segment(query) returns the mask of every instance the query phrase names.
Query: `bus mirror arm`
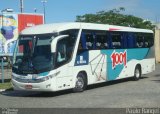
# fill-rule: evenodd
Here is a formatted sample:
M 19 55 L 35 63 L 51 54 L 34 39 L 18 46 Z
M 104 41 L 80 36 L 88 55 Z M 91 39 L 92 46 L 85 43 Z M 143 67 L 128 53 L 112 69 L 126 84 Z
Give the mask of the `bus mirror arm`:
M 70 36 L 68 35 L 61 35 L 59 36 L 58 36 L 52 39 L 51 44 L 51 51 L 52 53 L 56 52 L 56 50 L 57 42 L 61 39 L 68 37 Z

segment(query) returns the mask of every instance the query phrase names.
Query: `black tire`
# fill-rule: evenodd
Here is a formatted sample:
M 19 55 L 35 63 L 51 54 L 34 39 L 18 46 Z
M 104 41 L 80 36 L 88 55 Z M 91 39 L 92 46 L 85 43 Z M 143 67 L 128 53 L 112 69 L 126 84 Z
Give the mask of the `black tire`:
M 80 73 L 77 75 L 77 79 L 75 84 L 75 88 L 73 88 L 73 92 L 82 92 L 86 89 L 87 85 L 87 80 L 85 75 L 83 74 L 85 73 Z
M 141 77 L 141 68 L 138 64 L 135 68 L 134 75 L 133 79 L 136 81 L 140 79 Z

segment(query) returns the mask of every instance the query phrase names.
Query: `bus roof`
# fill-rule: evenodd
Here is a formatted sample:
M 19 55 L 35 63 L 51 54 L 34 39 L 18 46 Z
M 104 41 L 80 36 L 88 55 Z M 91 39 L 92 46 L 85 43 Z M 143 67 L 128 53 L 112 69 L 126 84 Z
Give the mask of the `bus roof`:
M 66 30 L 71 29 L 78 29 L 82 28 L 82 29 L 99 30 L 113 31 L 134 32 L 140 32 L 149 33 L 153 33 L 153 31 L 148 29 L 143 29 L 128 27 L 118 26 L 114 25 L 102 24 L 86 23 L 76 22 L 67 22 L 65 23 L 58 23 L 38 25 L 33 27 L 28 28 L 22 31 L 20 34 L 28 35 L 31 34 L 41 34 L 52 33 Z

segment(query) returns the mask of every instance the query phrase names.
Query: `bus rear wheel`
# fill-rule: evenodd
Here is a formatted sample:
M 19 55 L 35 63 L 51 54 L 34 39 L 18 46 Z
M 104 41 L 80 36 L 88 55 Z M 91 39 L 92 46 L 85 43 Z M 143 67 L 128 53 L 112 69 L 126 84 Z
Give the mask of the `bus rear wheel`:
M 135 68 L 134 75 L 133 79 L 136 81 L 140 79 L 141 75 L 141 68 L 138 64 Z
M 82 92 L 86 89 L 87 83 L 86 77 L 83 73 L 79 73 L 77 76 L 75 86 L 76 87 L 72 90 L 75 92 Z

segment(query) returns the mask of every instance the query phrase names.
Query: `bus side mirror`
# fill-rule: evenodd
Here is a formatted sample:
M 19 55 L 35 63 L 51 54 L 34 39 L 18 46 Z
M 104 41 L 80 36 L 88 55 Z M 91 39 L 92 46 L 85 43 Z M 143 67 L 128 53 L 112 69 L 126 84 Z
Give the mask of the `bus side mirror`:
M 61 39 L 68 37 L 70 35 L 60 35 L 60 36 L 53 38 L 51 42 L 51 51 L 52 53 L 56 52 L 56 50 L 57 42 Z

